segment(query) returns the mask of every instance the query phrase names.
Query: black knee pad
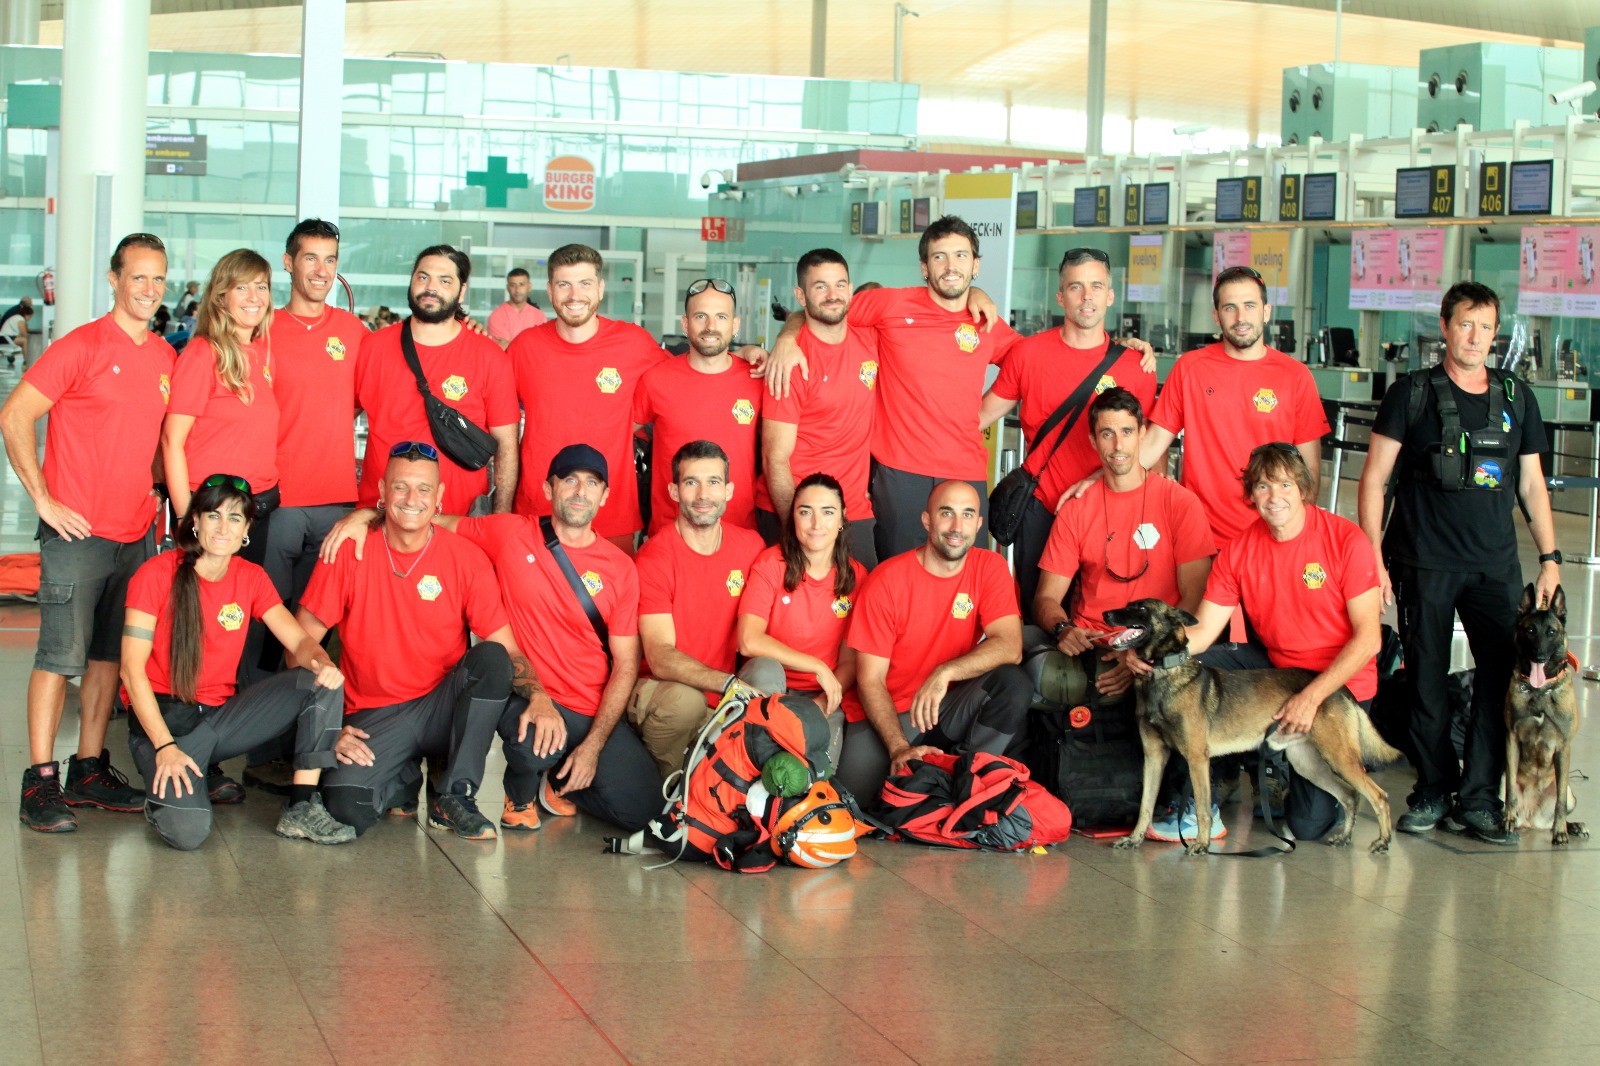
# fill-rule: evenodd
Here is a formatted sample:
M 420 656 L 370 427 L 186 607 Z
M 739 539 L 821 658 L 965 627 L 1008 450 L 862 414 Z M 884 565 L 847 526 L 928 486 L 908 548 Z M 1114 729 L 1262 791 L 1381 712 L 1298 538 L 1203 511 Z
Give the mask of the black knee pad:
M 462 661 L 469 678 L 468 690 L 471 697 L 494 700 L 505 699 L 510 695 L 513 672 L 509 655 L 503 646 L 493 641 L 483 641 L 471 648 Z
M 363 834 L 380 820 L 372 789 L 364 786 L 345 785 L 341 786 L 324 786 L 322 790 L 323 802 L 329 814 L 338 821 L 354 828 L 358 836 Z

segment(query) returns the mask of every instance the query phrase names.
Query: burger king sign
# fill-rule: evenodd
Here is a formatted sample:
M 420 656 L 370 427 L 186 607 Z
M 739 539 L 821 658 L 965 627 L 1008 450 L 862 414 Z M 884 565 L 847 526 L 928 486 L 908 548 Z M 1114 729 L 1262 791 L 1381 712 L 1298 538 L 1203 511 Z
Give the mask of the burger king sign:
M 595 203 L 597 177 L 594 165 L 587 159 L 577 156 L 562 156 L 550 160 L 546 168 L 544 182 L 544 204 L 548 209 L 562 211 L 586 211 L 592 209 Z

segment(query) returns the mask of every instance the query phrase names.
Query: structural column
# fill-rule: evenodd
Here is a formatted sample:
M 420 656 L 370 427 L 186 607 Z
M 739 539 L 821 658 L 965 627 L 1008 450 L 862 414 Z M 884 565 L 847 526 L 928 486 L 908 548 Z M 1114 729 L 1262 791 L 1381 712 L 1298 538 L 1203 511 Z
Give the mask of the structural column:
M 39 41 L 39 29 L 41 18 L 41 0 L 0 0 L 0 44 L 37 45 Z
M 65 0 L 62 60 L 61 152 L 59 191 L 57 336 L 109 310 L 111 301 L 105 275 L 112 249 L 121 236 L 144 229 L 144 184 L 150 0 Z
M 346 24 L 346 0 L 306 0 L 303 10 L 298 172 L 297 177 L 297 220 L 314 217 L 337 223 L 340 214 L 343 76 L 343 53 Z
M 1105 100 L 1108 0 L 1090 0 L 1090 25 L 1088 47 L 1086 109 L 1087 131 L 1085 151 L 1090 158 L 1102 156 Z

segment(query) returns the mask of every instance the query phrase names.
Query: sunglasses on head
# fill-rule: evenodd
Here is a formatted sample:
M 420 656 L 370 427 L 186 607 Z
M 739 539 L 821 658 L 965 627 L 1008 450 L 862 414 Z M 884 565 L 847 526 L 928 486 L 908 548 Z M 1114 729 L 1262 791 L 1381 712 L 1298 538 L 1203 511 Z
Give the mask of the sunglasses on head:
M 1301 458 L 1298 448 L 1294 445 L 1286 442 L 1275 441 L 1262 444 L 1252 449 L 1250 455 L 1252 459 L 1262 456 L 1269 452 L 1275 452 L 1285 456 L 1297 459 Z
M 1264 284 L 1264 277 L 1253 268 L 1248 266 L 1235 266 L 1227 269 L 1219 275 L 1217 281 L 1218 285 L 1243 278 L 1249 278 Z
M 721 279 L 707 278 L 697 280 L 689 285 L 686 291 L 686 296 L 690 297 L 700 294 L 709 288 L 717 292 L 728 295 L 734 295 L 734 287 L 729 283 Z
M 230 486 L 248 495 L 252 494 L 252 490 L 248 481 L 240 476 L 220 473 L 208 476 L 202 483 L 202 487 L 210 488 L 215 487 Z
M 1083 262 L 1093 260 L 1103 264 L 1109 268 L 1111 264 L 1109 255 L 1098 248 L 1080 247 L 1068 249 L 1063 256 L 1059 269 L 1072 265 L 1079 265 Z
M 439 458 L 439 452 L 433 445 L 422 442 L 410 441 L 406 441 L 395 444 L 390 450 L 389 458 L 425 459 L 437 462 Z

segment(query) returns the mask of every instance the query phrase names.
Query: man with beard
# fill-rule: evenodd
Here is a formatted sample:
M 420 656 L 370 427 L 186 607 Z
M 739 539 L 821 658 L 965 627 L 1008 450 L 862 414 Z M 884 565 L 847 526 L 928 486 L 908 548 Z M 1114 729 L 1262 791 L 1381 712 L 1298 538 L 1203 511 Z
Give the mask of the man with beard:
M 792 378 L 787 396 L 766 399 L 762 423 L 763 475 L 756 489 L 756 526 L 769 546 L 778 542 L 781 523 L 788 523 L 796 483 L 813 473 L 824 472 L 837 479 L 843 491 L 851 555 L 870 570 L 877 564 L 874 512 L 868 494 L 871 431 L 878 366 L 874 332 L 855 328 L 845 319 L 853 299 L 847 263 L 837 250 L 821 248 L 806 253 L 797 263 L 795 297 L 804 307 L 804 326 L 793 336 L 810 369 L 809 376 Z
M 687 288 L 682 326 L 692 345 L 686 356 L 662 361 L 643 376 L 632 400 L 634 430 L 653 423 L 651 471 L 652 497 L 650 535 L 655 536 L 677 519 L 677 509 L 669 493 L 670 458 L 687 442 L 703 438 L 718 443 L 729 457 L 729 480 L 746 490 L 730 500 L 724 519 L 734 525 L 754 529 L 757 432 L 763 400 L 761 382 L 751 380 L 747 366 L 728 352 L 740 325 L 732 284 L 719 279 L 700 279 Z
M 487 325 L 488 333 L 502 348 L 508 347 L 510 342 L 524 330 L 540 325 L 547 321 L 547 317 L 531 300 L 531 279 L 527 270 L 517 266 L 508 272 L 506 280 L 507 301 L 490 313 Z
M 980 492 L 964 481 L 942 481 L 928 497 L 922 519 L 926 540 L 921 546 L 880 564 L 861 589 L 847 643 L 857 651 L 857 685 L 843 703 L 848 724 L 836 781 L 862 800 L 878 796 L 887 775 L 903 771 L 909 761 L 935 751 L 962 753 L 979 751 L 1018 757 L 1025 743 L 1027 714 L 1034 684 L 1021 668 L 1022 628 L 1016 590 L 1005 560 L 994 552 L 973 546 L 982 524 Z
M 635 687 L 626 711 L 664 777 L 681 767 L 686 749 L 720 698 L 743 683 L 766 694 L 785 691 L 783 666 L 768 658 L 754 658 L 735 676 L 738 607 L 750 566 L 765 546 L 756 532 L 721 521 L 738 486 L 729 479 L 729 461 L 723 449 L 712 441 L 694 440 L 672 455 L 670 497 L 678 511 L 675 523 L 649 539 L 638 555 L 639 625 L 648 673 Z
M 437 245 L 423 250 L 415 260 L 408 296 L 412 317 L 365 338 L 356 374 L 356 396 L 370 423 L 366 455 L 382 458 L 396 441 L 433 439 L 423 402 L 402 351 L 402 332 L 409 329 L 423 374 L 433 395 L 494 436 L 498 446 L 493 462 L 493 511 L 509 513 L 517 483 L 517 411 L 510 370 L 496 345 L 486 337 L 465 328 L 458 319 L 462 296 L 471 273 L 470 258 L 449 245 Z M 490 490 L 488 469 L 471 472 L 440 453 L 441 480 L 451 489 L 445 506 L 458 515 L 490 509 L 478 499 Z M 382 469 L 378 462 L 364 462 L 357 493 L 360 504 L 367 508 L 375 502 Z

